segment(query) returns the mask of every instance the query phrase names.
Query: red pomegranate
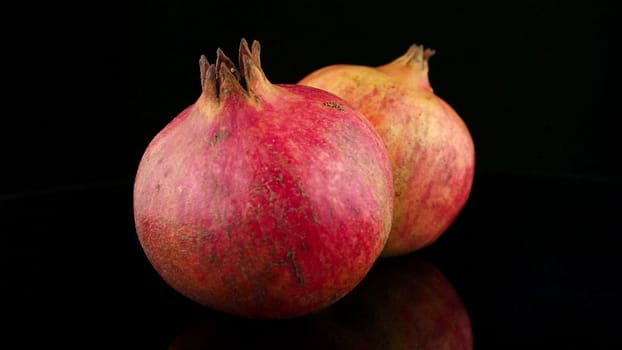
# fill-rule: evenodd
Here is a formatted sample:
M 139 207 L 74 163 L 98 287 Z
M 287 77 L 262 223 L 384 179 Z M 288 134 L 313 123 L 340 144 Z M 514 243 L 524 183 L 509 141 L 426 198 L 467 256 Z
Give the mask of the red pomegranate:
M 328 66 L 314 71 L 299 81 L 300 85 L 316 87 L 331 92 L 344 99 L 368 118 L 376 128 L 387 147 L 392 165 L 395 195 L 395 208 L 391 234 L 382 255 L 389 256 L 407 254 L 431 244 L 443 234 L 462 210 L 469 197 L 474 174 L 475 153 L 473 140 L 464 122 L 452 107 L 433 92 L 428 79 L 428 61 L 434 52 L 419 45 L 412 45 L 406 53 L 388 64 L 377 67 L 341 64 Z
M 384 248 L 391 226 L 393 202 L 392 176 L 387 151 L 376 131 L 365 117 L 340 98 L 323 90 L 294 84 L 271 84 L 260 67 L 260 44 L 254 40 L 251 49 L 243 38 L 239 50 L 239 68 L 218 48 L 216 63 L 211 65 L 203 55 L 200 60 L 202 92 L 197 101 L 183 111 L 155 136 L 146 149 L 137 170 L 134 187 L 134 210 L 137 235 L 147 257 L 155 269 L 170 286 L 190 299 L 215 310 L 251 318 L 286 318 L 299 316 L 320 310 L 344 296 L 362 280 Z

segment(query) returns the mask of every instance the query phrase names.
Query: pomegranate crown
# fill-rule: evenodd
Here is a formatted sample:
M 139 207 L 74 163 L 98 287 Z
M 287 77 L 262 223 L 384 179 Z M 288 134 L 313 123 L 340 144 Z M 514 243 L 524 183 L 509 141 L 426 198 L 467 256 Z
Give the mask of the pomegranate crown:
M 437 52 L 434 50 L 414 43 L 409 46 L 407 51 L 401 56 L 394 60 L 395 64 L 400 64 L 408 66 L 417 65 L 422 71 L 427 72 L 429 68 L 429 59 Z
M 238 57 L 238 68 L 233 62 L 219 47 L 216 52 L 217 55 L 215 64 L 210 64 L 205 55 L 201 55 L 199 60 L 200 74 L 200 79 L 202 90 L 202 94 L 210 99 L 219 100 L 233 94 L 246 95 L 244 96 L 254 95 L 271 85 L 264 73 L 261 67 L 260 58 L 260 45 L 258 41 L 254 40 L 250 48 L 246 39 L 242 38 L 240 43 Z
M 418 44 L 411 44 L 406 52 L 394 60 L 386 64 L 376 67 L 381 71 L 385 72 L 401 81 L 408 86 L 419 89 L 423 89 L 433 91 L 430 85 L 428 77 L 429 67 L 429 59 L 435 54 L 435 50 L 430 49 Z

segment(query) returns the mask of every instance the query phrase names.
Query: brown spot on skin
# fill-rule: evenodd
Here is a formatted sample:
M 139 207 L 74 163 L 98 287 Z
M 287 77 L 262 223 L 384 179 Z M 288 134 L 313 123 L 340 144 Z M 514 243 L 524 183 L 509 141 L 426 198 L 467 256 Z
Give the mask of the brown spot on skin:
M 214 234 L 211 232 L 207 231 L 203 231 L 199 233 L 199 236 L 208 240 L 213 240 L 214 238 Z
M 296 261 L 295 255 L 295 251 L 291 250 L 290 249 L 287 253 L 287 258 L 289 259 L 292 266 L 297 280 L 300 285 L 303 286 L 305 285 L 304 276 L 303 278 L 302 272 L 299 266 Z
M 302 197 L 308 197 L 308 196 L 304 190 L 304 189 L 300 181 L 296 181 L 295 184 L 300 193 Z
M 323 106 L 327 107 L 332 108 L 340 112 L 342 112 L 345 110 L 342 106 L 335 102 L 329 101 L 325 102 L 323 102 L 322 105 Z
M 227 138 L 229 135 L 229 131 L 227 130 L 221 130 L 214 134 L 210 141 L 210 144 L 216 144 Z
M 277 183 L 282 184 L 283 184 L 284 180 L 283 178 L 283 174 L 279 173 L 278 175 L 274 177 L 274 179 Z
M 312 217 L 313 221 L 317 224 L 320 224 L 321 223 L 318 217 L 314 212 L 312 215 Z

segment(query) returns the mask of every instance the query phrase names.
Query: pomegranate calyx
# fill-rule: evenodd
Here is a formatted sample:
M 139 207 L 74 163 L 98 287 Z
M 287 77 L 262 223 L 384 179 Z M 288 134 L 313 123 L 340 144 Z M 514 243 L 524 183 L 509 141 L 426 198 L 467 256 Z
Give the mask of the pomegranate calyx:
M 200 81 L 203 95 L 207 96 L 210 99 L 215 99 L 217 98 L 215 65 L 210 64 L 208 60 L 205 55 L 201 55 L 199 60 L 200 72 Z
M 216 52 L 216 62 L 211 65 L 205 55 L 201 55 L 199 60 L 200 72 L 200 79 L 203 97 L 207 97 L 207 101 L 213 101 L 220 102 L 225 98 L 229 96 L 238 96 L 263 95 L 273 86 L 266 77 L 261 67 L 260 60 L 260 46 L 259 42 L 255 40 L 250 48 L 246 40 L 243 37 L 240 42 L 238 62 L 240 67 L 236 67 L 233 61 L 226 55 L 222 49 L 218 48 Z
M 239 53 L 239 67 L 248 92 L 253 95 L 260 95 L 265 96 L 274 87 L 267 78 L 261 66 L 260 55 L 260 43 L 254 39 L 249 50 L 248 42 L 242 37 L 240 44 Z
M 403 64 L 410 66 L 415 64 L 419 66 L 421 70 L 428 72 L 429 59 L 436 53 L 436 51 L 428 48 L 426 48 L 422 45 L 412 44 L 408 49 L 406 53 L 397 59 L 396 60 Z
M 422 45 L 412 44 L 405 53 L 394 60 L 386 64 L 376 67 L 381 71 L 388 74 L 401 81 L 407 86 L 418 89 L 423 89 L 432 92 L 433 90 L 430 85 L 428 77 L 429 67 L 429 59 L 435 54 L 435 50 L 426 48 Z

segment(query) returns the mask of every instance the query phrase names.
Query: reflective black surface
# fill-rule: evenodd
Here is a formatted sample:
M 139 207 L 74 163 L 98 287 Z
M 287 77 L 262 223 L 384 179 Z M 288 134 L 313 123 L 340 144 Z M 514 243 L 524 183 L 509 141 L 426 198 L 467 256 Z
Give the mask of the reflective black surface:
M 527 348 L 547 344 L 557 348 L 613 348 L 621 343 L 618 333 L 622 309 L 619 248 L 622 242 L 618 221 L 622 186 L 620 182 L 590 179 L 567 179 L 479 172 L 476 176 L 470 201 L 454 224 L 434 245 L 407 256 L 380 261 L 356 291 L 320 314 L 289 321 L 264 321 L 242 320 L 208 310 L 186 299 L 167 286 L 149 265 L 136 239 L 131 211 L 131 183 L 113 183 L 74 188 L 3 199 L 1 231 L 5 273 L 2 287 L 9 297 L 4 299 L 10 312 L 11 335 L 24 344 L 38 343 L 75 345 L 100 344 L 132 345 L 140 348 L 159 349 L 172 348 L 193 349 L 193 343 L 204 342 L 214 348 L 260 344 L 293 344 L 324 348 L 380 348 L 378 344 L 398 344 L 415 326 L 418 311 L 412 311 L 410 318 L 402 316 L 422 305 L 404 303 L 401 317 L 393 299 L 418 301 L 416 281 L 424 281 L 407 265 L 422 259 L 438 271 L 452 288 L 468 316 L 474 349 Z M 424 334 L 419 325 L 419 332 L 410 335 L 414 339 L 443 335 L 442 327 L 433 334 Z M 399 324 L 399 319 L 409 319 L 411 323 Z M 209 332 L 196 331 L 206 326 Z
M 355 348 L 399 343 L 415 322 L 395 325 L 395 334 L 386 329 L 386 322 L 398 316 L 376 312 L 399 294 L 392 289 L 377 303 L 360 303 L 361 296 L 401 279 L 367 278 L 360 290 L 319 315 L 281 322 L 241 320 L 202 308 L 170 289 L 149 265 L 136 239 L 132 215 L 131 183 L 142 151 L 157 132 L 200 94 L 198 60 L 201 53 L 213 60 L 218 46 L 234 58 L 241 37 L 262 42 L 262 66 L 274 83 L 293 83 L 312 70 L 332 63 L 384 64 L 403 52 L 413 41 L 438 50 L 430 64 L 430 79 L 435 91 L 454 106 L 471 130 L 476 146 L 477 168 L 472 195 L 458 219 L 435 244 L 410 256 L 387 261 L 392 271 L 407 269 L 408 261 L 422 258 L 443 274 L 465 307 L 475 349 L 622 349 L 621 231 L 619 220 L 622 179 L 619 138 L 619 5 L 612 1 L 573 2 L 527 1 L 515 5 L 442 1 L 417 2 L 412 12 L 402 1 L 369 6 L 355 1 L 145 1 L 139 4 L 85 3 L 77 6 L 55 2 L 47 4 L 15 3 L 10 16 L 20 24 L 5 22 L 7 35 L 3 43 L 5 102 L 1 127 L 0 238 L 3 348 L 156 349 L 189 348 L 203 341 L 215 349 L 246 345 L 299 343 L 304 346 Z M 425 333 L 410 339 L 425 339 Z

